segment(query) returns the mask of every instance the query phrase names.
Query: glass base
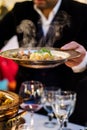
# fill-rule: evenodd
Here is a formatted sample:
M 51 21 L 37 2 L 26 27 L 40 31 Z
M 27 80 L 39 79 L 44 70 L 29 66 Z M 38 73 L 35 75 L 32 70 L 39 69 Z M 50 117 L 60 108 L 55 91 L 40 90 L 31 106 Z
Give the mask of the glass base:
M 54 128 L 56 126 L 56 122 L 46 122 L 45 121 L 44 126 L 50 128 Z
M 67 128 L 62 128 L 62 130 L 73 130 L 71 128 L 65 127 Z

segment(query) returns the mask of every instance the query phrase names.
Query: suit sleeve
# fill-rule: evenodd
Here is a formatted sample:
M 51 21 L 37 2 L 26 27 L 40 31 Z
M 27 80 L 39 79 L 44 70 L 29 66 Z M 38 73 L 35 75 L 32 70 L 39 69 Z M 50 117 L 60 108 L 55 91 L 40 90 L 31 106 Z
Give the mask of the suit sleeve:
M 15 30 L 15 22 L 14 15 L 13 11 L 10 11 L 0 22 L 0 50 L 12 36 L 15 35 L 16 31 Z

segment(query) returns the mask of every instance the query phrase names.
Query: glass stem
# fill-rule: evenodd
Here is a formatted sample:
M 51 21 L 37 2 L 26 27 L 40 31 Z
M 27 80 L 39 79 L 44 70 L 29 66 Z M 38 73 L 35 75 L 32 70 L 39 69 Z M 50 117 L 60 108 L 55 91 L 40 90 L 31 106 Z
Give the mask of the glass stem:
M 60 119 L 59 122 L 60 122 L 60 126 L 58 130 L 62 130 L 64 125 L 64 121 Z
M 53 117 L 53 113 L 48 113 L 48 118 L 50 122 L 52 121 Z
M 64 121 L 64 127 L 67 127 L 68 125 L 68 118 L 65 118 Z
M 32 110 L 30 114 L 32 115 L 30 115 L 31 117 L 31 121 L 30 122 L 32 128 L 34 125 L 34 117 L 33 119 L 34 115 L 34 112 Z

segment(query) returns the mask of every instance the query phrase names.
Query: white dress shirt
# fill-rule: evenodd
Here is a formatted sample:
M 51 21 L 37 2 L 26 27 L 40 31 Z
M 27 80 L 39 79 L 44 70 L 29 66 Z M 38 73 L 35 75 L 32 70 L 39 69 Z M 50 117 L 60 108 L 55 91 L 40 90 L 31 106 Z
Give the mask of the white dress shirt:
M 86 55 L 83 60 L 79 65 L 72 67 L 73 72 L 78 73 L 79 72 L 83 72 L 87 67 L 87 53 L 86 51 Z
M 57 4 L 56 5 L 50 13 L 48 18 L 46 18 L 42 12 L 36 7 L 36 4 L 34 7 L 37 12 L 38 12 L 41 17 L 42 25 L 44 36 L 46 35 L 49 28 L 50 24 L 52 21 L 59 8 L 61 4 L 62 0 L 58 0 Z

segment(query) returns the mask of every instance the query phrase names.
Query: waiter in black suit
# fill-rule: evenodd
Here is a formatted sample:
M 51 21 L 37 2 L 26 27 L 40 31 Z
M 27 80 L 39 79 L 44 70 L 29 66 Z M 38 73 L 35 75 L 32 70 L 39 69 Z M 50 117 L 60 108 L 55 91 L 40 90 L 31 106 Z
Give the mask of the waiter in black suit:
M 4 17 L 2 21 L 0 21 L 0 48 L 2 48 L 5 44 L 12 36 L 17 35 L 18 39 L 19 47 L 31 47 L 38 46 L 43 47 L 48 46 L 57 48 L 61 48 L 63 50 L 72 49 L 76 50 L 81 53 L 81 56 L 68 61 L 64 64 L 54 68 L 50 69 L 35 69 L 27 68 L 19 66 L 19 71 L 17 77 L 17 93 L 21 83 L 26 80 L 38 80 L 45 84 L 47 86 L 53 85 L 54 86 L 60 87 L 65 90 L 73 90 L 77 92 L 77 103 L 75 111 L 71 118 L 71 121 L 81 124 L 85 124 L 87 120 L 87 106 L 83 101 L 86 97 L 87 88 L 86 83 L 87 85 L 87 75 L 86 71 L 87 57 L 86 51 L 87 47 L 87 5 L 71 0 L 32 0 L 34 1 L 29 1 L 18 3 L 16 3 L 13 9 Z

